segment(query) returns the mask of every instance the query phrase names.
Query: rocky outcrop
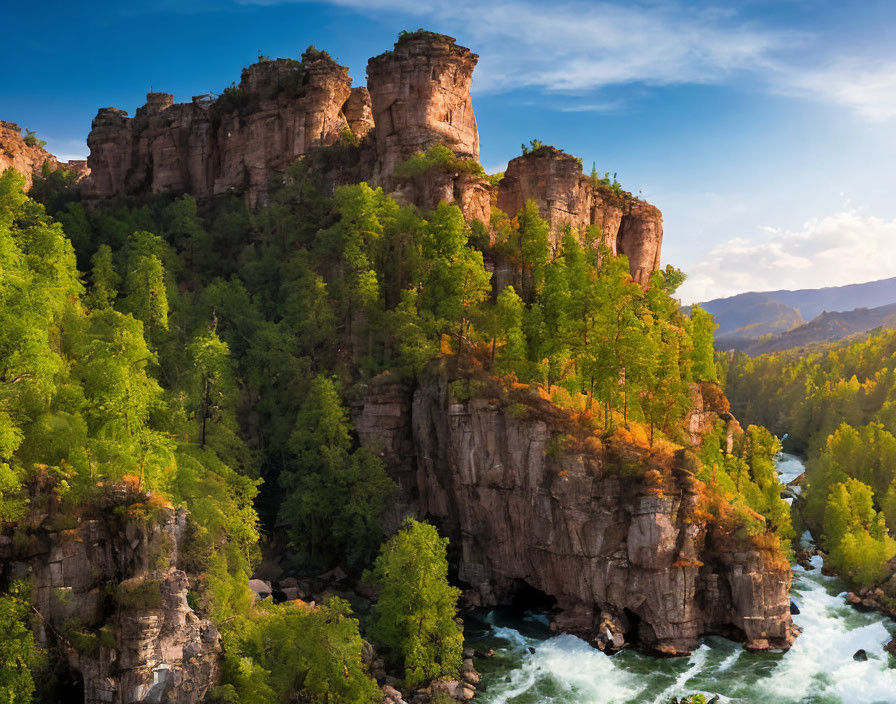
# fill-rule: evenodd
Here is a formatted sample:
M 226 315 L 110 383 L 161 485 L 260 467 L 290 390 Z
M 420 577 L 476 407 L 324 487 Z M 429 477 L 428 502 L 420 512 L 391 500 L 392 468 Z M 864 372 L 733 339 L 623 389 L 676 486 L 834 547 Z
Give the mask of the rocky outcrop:
M 530 198 L 538 205 L 540 214 L 550 223 L 553 247 L 558 248 L 566 225 L 571 226 L 582 236 L 591 225 L 599 228 L 602 240 L 615 254 L 622 253 L 628 256 L 632 277 L 640 283 L 646 284 L 652 271 L 659 268 L 663 233 L 661 212 L 655 207 L 628 194 L 594 182 L 583 174 L 581 160 L 552 147 L 545 146 L 509 161 L 503 180 L 498 183 L 497 206 L 513 217 Z
M 251 206 L 266 201 L 269 181 L 299 158 L 311 156 L 311 165 L 329 186 L 365 181 L 381 186 L 403 203 L 430 210 L 442 202 L 457 203 L 467 219 L 489 223 L 493 202 L 513 217 L 530 197 L 550 223 L 554 247 L 558 246 L 565 225 L 572 225 L 583 237 L 587 227 L 596 226 L 612 251 L 627 254 L 634 280 L 646 285 L 651 272 L 659 267 L 662 241 L 662 215 L 657 208 L 628 194 L 593 181 L 582 174 L 581 161 L 549 146 L 512 160 L 496 190 L 479 169 L 479 135 L 470 92 L 477 56 L 450 37 L 422 30 L 401 35 L 392 50 L 368 60 L 366 87 L 352 87 L 347 71 L 321 52 L 306 52 L 301 62 L 285 59 L 260 62 L 244 70 L 241 82 L 215 99 L 199 95 L 189 104 L 175 104 L 170 94 L 151 93 L 133 119 L 114 107 L 99 110 L 89 137 L 91 177 L 83 189 L 88 201 L 149 193 L 190 193 L 199 198 L 228 193 L 245 193 Z M 471 169 L 441 165 L 410 176 L 396 176 L 396 166 L 435 145 L 444 145 Z M 338 143 L 342 149 L 320 150 Z
M 377 161 L 373 181 L 394 193 L 400 201 L 431 211 L 441 202 L 457 203 L 468 220 L 478 219 L 488 224 L 491 211 L 492 190 L 488 181 L 467 171 L 433 168 L 410 179 L 395 179 L 395 167 L 418 152 L 424 152 L 433 145 L 442 144 L 459 158 L 479 163 L 479 136 L 470 93 L 473 71 L 479 57 L 467 48 L 457 45 L 454 38 L 422 30 L 400 36 L 393 49 L 369 60 L 367 68 L 368 85 L 376 130 Z
M 12 168 L 26 177 L 26 190 L 30 189 L 33 181 L 34 173 L 40 174 L 45 164 L 52 170 L 63 168 L 72 169 L 81 179 L 89 173 L 86 162 L 77 160 L 64 163 L 59 162 L 55 156 L 46 151 L 35 138 L 27 139 L 22 136 L 21 129 L 16 123 L 0 120 L 0 175 L 8 168 Z
M 367 77 L 376 131 L 381 180 L 390 177 L 397 164 L 419 151 L 424 151 L 433 144 L 444 144 L 459 156 L 479 161 L 479 137 L 470 94 L 473 70 L 479 58 L 465 47 L 458 46 L 453 38 L 429 32 L 419 31 L 401 36 L 393 49 L 369 60 L 367 68 Z
M 623 444 L 585 443 L 585 449 L 558 451 L 563 426 L 562 413 L 548 405 L 536 411 L 517 404 L 509 409 L 493 398 L 453 403 L 446 378 L 434 374 L 415 392 L 411 406 L 400 404 L 401 394 L 392 389 L 387 403 L 372 394 L 359 413 L 362 439 L 381 438 L 384 458 L 397 469 L 403 505 L 396 508 L 434 519 L 459 551 L 459 578 L 474 588 L 484 605 L 510 603 L 520 593 L 537 590 L 556 599 L 560 611 L 553 626 L 598 642 L 607 629 L 624 634 L 625 640 L 669 655 L 693 651 L 701 634 L 718 633 L 743 640 L 749 649 L 787 648 L 795 636 L 789 608 L 790 568 L 779 554 L 733 539 L 728 529 L 707 510 L 705 488 L 693 475 L 683 452 L 672 460 Z M 413 456 L 407 454 L 407 432 L 413 437 Z M 410 432 L 401 422 L 410 418 Z
M 343 130 L 350 130 L 357 138 L 365 135 L 371 124 L 368 97 L 364 90 L 352 91 L 348 70 L 321 52 L 307 52 L 299 62 L 291 59 L 264 60 L 243 70 L 240 85 L 229 88 L 220 97 L 196 96 L 191 103 L 175 104 L 170 93 L 149 93 L 146 104 L 130 119 L 124 111 L 106 107 L 96 114 L 89 137 L 91 178 L 85 183 L 85 197 L 93 200 L 151 193 L 190 193 L 198 198 L 234 192 L 246 194 L 251 205 L 265 202 L 270 179 L 316 147 L 334 144 Z
M 61 516 L 51 508 L 48 512 L 33 511 L 15 537 L 0 536 L 0 563 L 3 579 L 29 579 L 37 615 L 36 642 L 66 662 L 74 678 L 83 686 L 85 704 L 132 704 L 140 702 L 165 702 L 171 704 L 199 704 L 218 679 L 219 638 L 214 624 L 196 615 L 186 600 L 190 581 L 178 567 L 180 546 L 187 516 L 128 486 L 108 487 L 101 498 L 78 520 Z

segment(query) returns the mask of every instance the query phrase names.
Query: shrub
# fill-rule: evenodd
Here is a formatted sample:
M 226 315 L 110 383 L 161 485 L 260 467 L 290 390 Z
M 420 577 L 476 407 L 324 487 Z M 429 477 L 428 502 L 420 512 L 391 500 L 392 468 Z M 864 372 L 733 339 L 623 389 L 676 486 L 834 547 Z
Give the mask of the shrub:
M 424 152 L 417 152 L 405 161 L 396 165 L 393 175 L 399 179 L 410 179 L 418 177 L 431 169 L 438 168 L 448 173 L 465 172 L 483 178 L 487 177 L 483 167 L 473 159 L 460 158 L 449 148 L 442 144 L 434 144 Z

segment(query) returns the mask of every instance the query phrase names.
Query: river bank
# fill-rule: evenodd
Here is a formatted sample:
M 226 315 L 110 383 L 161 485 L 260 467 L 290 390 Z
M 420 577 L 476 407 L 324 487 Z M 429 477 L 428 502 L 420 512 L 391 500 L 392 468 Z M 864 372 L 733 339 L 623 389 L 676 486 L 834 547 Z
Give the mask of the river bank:
M 546 617 L 538 614 L 518 615 L 500 609 L 486 613 L 476 625 L 468 618 L 469 644 L 480 650 L 495 649 L 495 657 L 477 662 L 483 688 L 478 699 L 487 704 L 532 704 L 548 702 L 560 704 L 666 704 L 673 697 L 698 692 L 735 704 L 754 704 L 763 700 L 780 704 L 882 704 L 896 701 L 896 669 L 884 646 L 896 631 L 896 623 L 874 611 L 858 611 L 846 602 L 846 587 L 838 578 L 822 575 L 823 560 L 816 555 L 806 567 L 794 566 L 793 600 L 800 612 L 793 617 L 803 633 L 786 653 L 749 653 L 738 643 L 719 637 L 710 637 L 688 658 L 662 659 L 627 649 L 610 658 L 571 635 L 551 635 Z M 802 472 L 802 460 L 786 453 L 778 459 L 779 472 L 784 484 Z M 867 661 L 853 659 L 859 650 L 865 651 Z

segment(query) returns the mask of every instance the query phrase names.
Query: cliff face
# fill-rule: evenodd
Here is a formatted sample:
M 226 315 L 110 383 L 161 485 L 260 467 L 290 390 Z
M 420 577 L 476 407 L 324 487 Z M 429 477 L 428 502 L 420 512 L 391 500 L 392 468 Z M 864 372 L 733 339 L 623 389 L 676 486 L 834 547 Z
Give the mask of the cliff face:
M 218 679 L 219 634 L 212 623 L 197 616 L 187 602 L 188 576 L 178 568 L 180 546 L 186 523 L 185 513 L 153 504 L 150 496 L 125 487 L 111 488 L 91 515 L 82 516 L 75 527 L 59 528 L 60 519 L 51 507 L 48 512 L 33 511 L 27 522 L 28 531 L 16 537 L 0 536 L 0 563 L 4 579 L 30 579 L 33 603 L 39 615 L 36 636 L 38 644 L 66 661 L 73 677 L 83 686 L 85 704 L 132 704 L 138 702 L 167 702 L 171 704 L 199 704 Z
M 37 144 L 31 145 L 26 142 L 21 133 L 20 127 L 14 123 L 0 120 L 0 175 L 8 168 L 12 168 L 26 177 L 26 190 L 31 188 L 34 172 L 40 173 L 45 163 L 53 170 L 61 167 L 74 170 L 81 178 L 89 173 L 85 161 L 71 161 L 61 164 L 56 157 Z
M 479 58 L 465 47 L 458 46 L 451 37 L 422 31 L 400 38 L 393 50 L 370 59 L 367 68 L 368 85 L 377 132 L 377 147 L 381 177 L 389 178 L 396 164 L 434 144 L 443 143 L 459 156 L 479 160 L 479 137 L 470 94 L 473 70 Z
M 395 167 L 416 153 L 441 143 L 458 157 L 479 162 L 479 137 L 470 91 L 478 56 L 445 35 L 421 31 L 402 36 L 392 50 L 368 60 L 367 87 L 352 88 L 346 68 L 318 55 L 304 57 L 302 62 L 283 59 L 261 62 L 244 70 L 240 84 L 215 100 L 197 97 L 189 104 L 175 104 L 169 94 L 151 93 L 134 118 L 115 108 L 100 109 L 88 139 L 92 175 L 84 188 L 88 200 L 147 193 L 188 192 L 197 197 L 245 192 L 251 205 L 265 202 L 269 180 L 299 158 L 317 155 L 320 147 L 333 145 L 345 129 L 357 139 L 371 135 L 353 154 L 311 160 L 316 169 L 333 185 L 364 180 L 382 187 L 401 201 L 428 210 L 443 202 L 456 202 L 468 220 L 489 221 L 493 202 L 513 217 L 530 197 L 551 225 L 555 247 L 566 223 L 583 232 L 587 226 L 598 225 L 609 248 L 628 256 L 633 277 L 643 285 L 660 263 L 663 230 L 661 211 L 644 201 L 596 184 L 583 175 L 580 160 L 548 146 L 511 161 L 497 190 L 486 180 L 466 171 L 434 168 L 410 178 L 395 178 Z
M 541 214 L 551 224 L 552 244 L 557 248 L 562 238 L 564 225 L 570 225 L 581 234 L 588 226 L 600 227 L 604 243 L 615 253 L 623 253 L 628 256 L 633 279 L 645 285 L 651 272 L 659 268 L 663 232 L 661 212 L 657 208 L 626 193 L 617 193 L 607 187 L 596 185 L 583 174 L 580 160 L 552 147 L 546 146 L 511 160 L 498 186 L 497 207 L 511 215 L 517 213 L 528 199 L 535 200 Z
M 548 411 L 540 417 L 511 414 L 492 399 L 453 403 L 444 377 L 432 377 L 413 394 L 413 403 L 394 386 L 370 396 L 358 414 L 358 431 L 369 446 L 380 449 L 399 484 L 397 511 L 432 517 L 461 550 L 459 577 L 477 591 L 483 604 L 509 603 L 519 593 L 533 588 L 553 597 L 562 610 L 553 627 L 599 642 L 607 630 L 655 651 L 676 655 L 694 650 L 701 634 L 718 633 L 743 640 L 749 649 L 788 648 L 795 635 L 789 611 L 790 569 L 780 557 L 733 541 L 702 507 L 705 499 L 702 486 L 679 459 L 670 468 L 624 444 L 589 453 L 548 452 L 557 431 Z M 644 479 L 654 467 L 664 478 L 658 483 Z
M 239 86 L 229 89 L 215 100 L 199 95 L 189 104 L 175 104 L 170 94 L 151 93 L 133 118 L 115 108 L 100 109 L 89 136 L 91 178 L 86 182 L 85 195 L 90 199 L 157 193 L 190 193 L 199 198 L 234 192 L 245 193 L 251 205 L 265 202 L 269 180 L 311 149 L 336 143 L 341 131 L 349 129 L 357 138 L 369 131 L 371 122 L 367 93 L 362 90 L 352 91 L 347 69 L 326 57 L 306 56 L 302 62 L 283 59 L 261 62 L 244 69 Z
M 393 177 L 396 165 L 438 143 L 448 147 L 460 158 L 479 162 L 479 136 L 470 93 L 473 71 L 479 57 L 464 47 L 458 46 L 453 38 L 429 32 L 417 32 L 400 38 L 392 50 L 368 60 L 367 76 L 376 134 L 377 161 L 371 180 L 396 194 L 400 201 L 414 204 L 425 210 L 432 209 L 442 202 L 453 202 L 459 206 L 468 220 L 477 219 L 489 223 L 492 194 L 488 182 L 469 173 L 433 169 L 410 180 L 398 180 Z

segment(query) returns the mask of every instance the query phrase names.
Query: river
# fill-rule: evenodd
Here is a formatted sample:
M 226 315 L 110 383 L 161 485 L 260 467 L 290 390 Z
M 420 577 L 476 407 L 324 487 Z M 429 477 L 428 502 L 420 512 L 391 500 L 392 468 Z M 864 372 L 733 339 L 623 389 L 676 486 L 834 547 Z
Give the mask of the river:
M 534 613 L 521 619 L 501 610 L 490 611 L 479 624 L 468 624 L 469 644 L 480 649 L 495 648 L 495 657 L 477 662 L 483 680 L 478 700 L 486 704 L 667 704 L 672 697 L 699 692 L 737 704 L 871 704 L 896 702 L 896 667 L 890 667 L 890 656 L 882 649 L 896 629 L 895 623 L 873 612 L 863 613 L 845 604 L 842 581 L 821 575 L 821 558 L 815 557 L 811 571 L 795 566 L 792 597 L 801 612 L 792 618 L 804 630 L 790 650 L 784 653 L 749 653 L 739 644 L 720 637 L 708 637 L 689 658 L 658 658 L 627 649 L 610 658 L 572 635 L 551 636 L 546 616 Z M 803 471 L 800 459 L 784 453 L 778 460 L 779 474 L 785 484 Z M 863 662 L 852 659 L 858 649 L 867 651 L 868 660 Z

